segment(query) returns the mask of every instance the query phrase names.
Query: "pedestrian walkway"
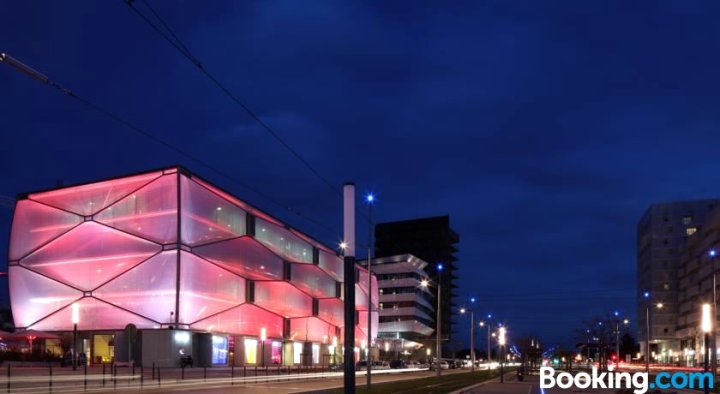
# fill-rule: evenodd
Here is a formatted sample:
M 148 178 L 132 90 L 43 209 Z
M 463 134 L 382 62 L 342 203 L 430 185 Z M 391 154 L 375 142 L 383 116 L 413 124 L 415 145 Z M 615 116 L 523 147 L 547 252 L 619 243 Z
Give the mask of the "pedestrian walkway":
M 539 385 L 539 378 L 536 376 L 526 376 L 523 381 L 518 381 L 515 372 L 511 373 L 505 374 L 504 383 L 500 383 L 499 378 L 494 379 L 456 391 L 452 394 L 540 394 Z

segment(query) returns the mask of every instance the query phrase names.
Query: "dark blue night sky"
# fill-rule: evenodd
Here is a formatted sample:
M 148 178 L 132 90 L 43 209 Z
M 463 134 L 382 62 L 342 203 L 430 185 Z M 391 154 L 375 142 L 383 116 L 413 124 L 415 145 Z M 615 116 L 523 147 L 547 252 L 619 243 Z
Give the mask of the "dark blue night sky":
M 375 216 L 380 222 L 447 213 L 461 237 L 459 299 L 478 296 L 481 312 L 492 312 L 508 322 L 511 334 L 538 334 L 542 341 L 567 343 L 579 321 L 616 309 L 635 319 L 635 224 L 649 203 L 720 196 L 717 159 L 720 148 L 720 31 L 718 2 L 656 1 L 433 2 L 247 1 L 228 2 L 154 1 L 150 2 L 207 68 L 336 186 L 353 179 L 361 191 L 374 190 L 380 195 Z M 293 213 L 7 67 L 0 65 L 0 195 L 13 196 L 20 192 L 103 178 L 179 163 L 329 244 L 341 238 L 341 199 L 274 140 L 122 2 L 0 2 L 0 48 L 85 97 L 324 225 L 320 226 Z M 6 255 L 11 209 L 0 207 L 0 255 Z M 459 330 L 465 334 L 468 323 L 459 317 Z

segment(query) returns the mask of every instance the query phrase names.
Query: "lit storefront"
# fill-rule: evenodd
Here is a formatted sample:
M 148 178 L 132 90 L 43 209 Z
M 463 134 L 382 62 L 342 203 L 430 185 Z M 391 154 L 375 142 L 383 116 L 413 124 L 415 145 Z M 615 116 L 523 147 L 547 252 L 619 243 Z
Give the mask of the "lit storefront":
M 342 294 L 343 260 L 332 250 L 181 168 L 173 168 L 19 196 L 12 224 L 9 254 L 10 295 L 15 325 L 20 328 L 62 333 L 72 332 L 71 304 L 79 305 L 79 328 L 91 362 L 99 363 L 127 357 L 127 347 L 115 343 L 128 340 L 124 330 L 129 323 L 138 329 L 141 340 L 132 342 L 138 350 L 129 350 L 137 362 L 175 364 L 178 353 L 190 353 L 206 365 L 251 365 L 326 364 L 340 352 L 344 319 Z M 367 272 L 358 266 L 356 346 L 366 340 L 367 318 L 372 318 L 377 328 L 377 313 L 368 314 Z M 373 284 L 372 304 L 377 305 L 377 283 Z

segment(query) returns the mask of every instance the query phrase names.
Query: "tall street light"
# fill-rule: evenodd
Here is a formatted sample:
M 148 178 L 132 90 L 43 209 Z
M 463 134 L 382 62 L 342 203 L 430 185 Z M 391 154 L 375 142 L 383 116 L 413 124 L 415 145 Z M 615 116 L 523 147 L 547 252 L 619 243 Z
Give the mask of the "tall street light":
M 705 349 L 704 360 L 704 371 L 707 372 L 709 371 L 710 350 L 710 332 L 712 331 L 713 327 L 711 315 L 711 305 L 706 303 L 702 305 L 702 310 L 701 329 L 704 334 L 704 345 Z M 704 385 L 705 394 L 709 394 L 709 384 Z
M 474 312 L 471 308 L 470 313 L 471 322 L 470 327 L 470 345 L 471 367 L 471 372 L 474 372 L 475 361 L 474 344 Z M 464 308 L 461 308 L 460 311 L 461 314 L 464 314 L 468 311 Z M 474 306 L 475 299 L 474 297 L 470 299 L 472 305 Z
M 73 303 L 71 307 L 71 313 L 72 311 L 71 317 L 73 325 L 73 344 L 72 359 L 72 363 L 73 371 L 77 370 L 77 331 L 79 320 L 79 306 L 77 303 Z
M 262 366 L 265 366 L 265 344 L 267 337 L 267 331 L 265 327 L 262 327 L 260 331 L 261 349 L 261 358 Z
M 646 352 L 645 356 L 646 360 L 646 372 L 649 373 L 650 353 L 650 342 L 651 338 L 650 331 L 650 309 L 651 303 L 648 302 L 646 305 Z M 647 291 L 643 293 L 643 297 L 648 300 L 650 299 L 650 293 Z M 663 309 L 664 304 L 659 302 L 655 306 L 659 309 Z
M 717 315 L 716 272 L 717 274 L 716 266 L 715 262 L 716 262 L 717 253 L 715 249 L 710 249 L 708 253 L 711 260 L 713 277 L 713 292 L 712 317 L 713 323 L 716 323 Z M 716 340 L 717 334 L 714 332 L 716 324 L 712 324 L 713 334 L 711 337 L 712 345 L 713 350 L 711 356 L 711 364 L 713 375 L 717 375 L 717 347 Z
M 434 374 L 439 378 L 442 374 L 440 366 L 440 359 L 442 356 L 442 348 L 440 345 L 440 332 L 441 328 L 440 321 L 440 291 L 442 279 L 442 271 L 443 267 L 442 263 L 437 265 L 438 281 L 438 289 L 437 312 L 437 321 L 435 327 L 435 358 L 436 362 L 435 365 L 437 372 Z
M 499 327 L 498 341 L 500 349 L 500 382 L 504 384 L 504 370 L 503 368 L 504 364 L 504 349 L 506 342 L 506 330 L 504 326 Z
M 614 313 L 616 325 L 616 331 L 615 329 L 616 337 L 616 370 L 618 369 L 620 356 L 619 351 L 619 334 L 620 320 L 616 319 L 619 317 L 619 312 L 615 311 Z M 624 318 L 622 322 L 625 326 L 629 324 L 629 320 Z
M 372 244 L 373 236 L 372 209 L 376 200 L 374 194 L 368 193 L 365 198 L 366 202 L 368 205 L 368 251 L 367 255 L 368 281 L 368 324 L 367 328 L 368 344 L 368 348 L 366 382 L 368 389 L 370 389 L 371 381 L 372 335 L 371 327 L 372 329 Z

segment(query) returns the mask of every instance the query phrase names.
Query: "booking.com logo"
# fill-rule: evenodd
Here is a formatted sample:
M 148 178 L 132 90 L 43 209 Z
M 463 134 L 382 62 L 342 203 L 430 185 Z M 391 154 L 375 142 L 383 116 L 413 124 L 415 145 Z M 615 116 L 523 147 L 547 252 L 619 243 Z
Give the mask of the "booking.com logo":
M 650 389 L 702 389 L 707 386 L 711 390 L 714 385 L 713 375 L 709 372 L 660 372 L 656 375 L 653 382 L 649 382 L 649 375 L 645 372 L 606 372 L 598 373 L 597 367 L 592 368 L 591 373 L 583 372 L 572 374 L 568 372 L 559 372 L 556 377 L 554 367 L 540 367 L 540 389 L 549 389 L 557 386 L 562 389 L 574 388 L 585 389 L 589 388 L 616 389 L 624 388 L 633 390 L 634 394 L 644 394 Z

